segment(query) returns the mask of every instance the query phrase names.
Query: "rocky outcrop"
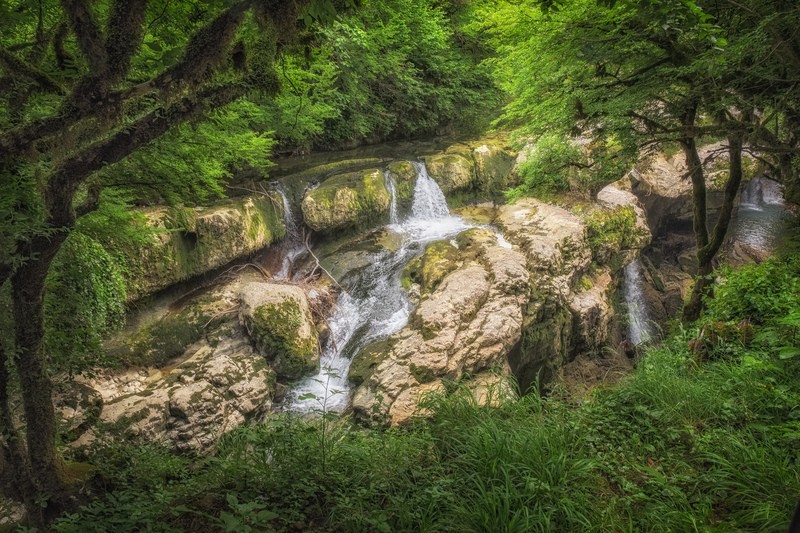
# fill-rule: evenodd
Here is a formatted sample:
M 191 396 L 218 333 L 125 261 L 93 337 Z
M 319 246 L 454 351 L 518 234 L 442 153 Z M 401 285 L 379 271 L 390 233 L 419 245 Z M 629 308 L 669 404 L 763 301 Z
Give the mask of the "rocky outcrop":
M 673 155 L 663 152 L 657 152 L 641 160 L 629 175 L 633 193 L 639 198 L 647 214 L 648 224 L 653 235 L 662 235 L 668 227 L 683 224 L 692 224 L 692 182 L 686 177 L 687 167 L 684 154 L 680 151 Z M 708 211 L 711 215 L 721 207 L 724 198 L 723 187 L 727 177 L 728 153 L 723 141 L 698 148 L 700 159 L 704 162 L 706 182 Z M 743 154 L 743 163 L 746 180 L 755 174 L 756 162 L 749 154 Z
M 615 313 L 612 303 L 618 272 L 649 241 L 644 212 L 632 193 L 613 187 L 601 194 L 601 200 L 592 210 L 575 212 L 530 198 L 499 207 L 492 218 L 512 247 L 501 246 L 498 236 L 488 229 L 474 229 L 461 233 L 455 240 L 434 242 L 406 268 L 404 283 L 421 298 L 406 327 L 386 340 L 371 346 L 355 357 L 349 376 L 357 386 L 352 407 L 359 418 L 400 425 L 419 410 L 420 399 L 427 393 L 444 391 L 446 381 L 461 381 L 485 402 L 495 387 L 507 394 L 507 376 L 513 373 L 523 392 L 536 382 L 543 385 L 559 376 L 565 364 L 579 354 L 598 355 L 609 339 Z M 598 253 L 597 242 L 602 244 L 603 253 Z M 624 225 L 617 220 L 623 212 Z
M 295 379 L 319 369 L 319 344 L 317 334 L 305 292 L 297 286 L 262 282 L 249 282 L 242 287 L 240 293 L 240 319 L 257 350 L 269 361 L 280 378 Z
M 488 373 L 508 375 L 506 356 L 519 341 L 522 330 L 522 310 L 529 292 L 529 276 L 525 269 L 525 257 L 518 252 L 500 246 L 495 235 L 490 230 L 474 229 L 461 234 L 458 239 L 458 257 L 451 257 L 454 265 L 430 294 L 423 296 L 408 325 L 379 346 L 373 346 L 355 360 L 351 379 L 362 382 L 354 393 L 353 408 L 359 417 L 400 425 L 416 412 L 420 399 L 427 393 L 444 390 L 443 380 L 456 380 L 468 375 L 481 375 L 485 393 Z
M 335 175 L 325 180 L 317 188 L 307 191 L 301 205 L 305 222 L 312 230 L 325 233 L 340 230 L 362 227 L 375 220 L 379 220 L 387 214 L 391 199 L 385 185 L 385 179 L 382 171 L 378 169 L 369 169 L 364 171 Z
M 61 426 L 67 442 L 76 439 L 75 446 L 87 445 L 99 434 L 121 435 L 149 440 L 158 440 L 181 451 L 209 451 L 222 434 L 270 411 L 280 378 L 295 378 L 318 369 L 319 359 L 317 332 L 305 291 L 297 286 L 259 281 L 255 274 L 242 274 L 236 279 L 187 299 L 179 309 L 165 308 L 133 324 L 115 340 L 109 341 L 112 355 L 121 356 L 127 370 L 102 370 L 78 378 L 60 404 Z M 320 285 L 311 293 L 319 300 L 325 289 Z
M 178 450 L 209 451 L 221 435 L 266 412 L 271 408 L 276 386 L 276 376 L 263 355 L 255 351 L 239 324 L 235 311 L 238 306 L 238 282 L 215 289 L 188 303 L 179 315 L 204 318 L 195 338 L 179 356 L 169 359 L 159 355 L 161 366 L 139 366 L 120 371 L 110 370 L 97 371 L 88 376 L 79 376 L 76 381 L 98 397 L 99 412 L 90 430 L 83 424 L 80 432 L 72 431 L 74 437 L 80 436 L 74 446 L 88 445 L 98 434 L 108 433 L 161 442 Z M 75 420 L 87 419 L 86 407 L 60 410 L 64 420 L 72 420 L 70 427 L 75 426 Z M 169 311 L 166 316 L 140 328 L 151 331 L 156 323 L 171 323 Z M 158 345 L 148 344 L 147 350 L 157 349 Z M 128 349 L 136 350 L 135 344 Z
M 514 154 L 498 146 L 490 144 L 482 144 L 473 150 L 473 158 L 475 162 L 476 177 L 483 190 L 488 191 L 502 191 L 514 185 L 514 181 L 516 176 L 512 171 L 514 167 L 516 159 Z
M 133 301 L 154 293 L 177 283 L 219 268 L 237 259 L 260 250 L 272 243 L 283 238 L 286 231 L 281 199 L 278 195 L 272 193 L 262 196 L 249 196 L 227 200 L 208 207 L 198 208 L 164 208 L 148 210 L 145 214 L 148 224 L 157 230 L 146 243 L 129 251 L 130 258 L 126 276 L 129 300 Z

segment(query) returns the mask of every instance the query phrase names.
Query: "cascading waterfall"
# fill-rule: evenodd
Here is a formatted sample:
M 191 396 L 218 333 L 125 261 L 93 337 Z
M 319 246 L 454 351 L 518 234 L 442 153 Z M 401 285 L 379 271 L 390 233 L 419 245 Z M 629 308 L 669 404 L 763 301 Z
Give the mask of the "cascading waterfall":
M 389 170 L 385 170 L 385 179 L 387 191 L 390 193 L 391 200 L 390 205 L 390 224 L 394 225 L 399 223 L 398 206 L 396 186 L 396 183 L 392 174 Z
M 374 253 L 371 264 L 347 283 L 346 291 L 342 293 L 328 322 L 331 333 L 329 343 L 322 349 L 320 373 L 300 381 L 290 393 L 286 403 L 287 410 L 299 412 L 340 412 L 348 406 L 351 392 L 347 375 L 352 357 L 370 343 L 387 337 L 400 330 L 407 324 L 411 310 L 411 304 L 400 281 L 403 268 L 424 250 L 424 244 L 453 236 L 471 227 L 460 218 L 450 215 L 444 195 L 434 180 L 429 177 L 424 164 L 416 163 L 418 174 L 410 217 L 402 222 L 393 217 L 388 230 L 399 234 L 403 244 L 395 251 L 384 250 Z M 387 186 L 392 198 L 392 204 L 396 205 L 396 187 L 389 185 L 391 177 L 387 175 Z
M 275 188 L 282 199 L 284 214 L 284 219 L 286 230 L 286 236 L 284 240 L 281 268 L 273 277 L 275 279 L 285 279 L 289 278 L 290 269 L 295 260 L 305 251 L 302 232 L 287 196 L 281 188 Z
M 636 259 L 624 268 L 624 295 L 628 310 L 629 326 L 629 339 L 635 346 L 652 339 L 655 334 L 654 327 L 650 317 L 646 300 L 643 292 L 642 265 L 640 259 Z
M 785 210 L 782 188 L 779 183 L 764 177 L 757 177 L 752 179 L 742 191 L 740 195 L 740 203 L 732 225 L 731 238 L 762 252 L 769 252 L 772 248 L 775 240 L 782 230 L 789 213 Z

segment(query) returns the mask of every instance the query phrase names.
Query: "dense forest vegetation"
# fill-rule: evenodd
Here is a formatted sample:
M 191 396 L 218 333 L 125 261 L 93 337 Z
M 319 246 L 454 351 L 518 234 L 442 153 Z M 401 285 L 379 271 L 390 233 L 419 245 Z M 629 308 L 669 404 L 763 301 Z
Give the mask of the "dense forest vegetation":
M 800 7 L 792 0 L 517 0 L 262 0 L 177 2 L 169 0 L 6 0 L 0 4 L 0 478 L 3 495 L 24 505 L 26 526 L 56 530 L 388 531 L 785 530 L 800 493 L 798 410 L 800 406 L 800 254 L 791 229 L 776 258 L 735 269 L 717 267 L 749 160 L 785 186 L 787 200 L 800 200 Z M 282 414 L 226 434 L 211 457 L 179 456 L 156 444 L 99 441 L 89 457 L 64 448 L 52 401 L 55 378 L 117 364 L 100 345 L 124 324 L 129 299 L 125 273 L 145 268 L 129 250 L 152 235 L 141 208 L 165 205 L 182 208 L 204 205 L 268 177 L 279 159 L 390 141 L 438 137 L 462 139 L 508 132 L 513 146 L 528 153 L 514 186 L 495 192 L 508 203 L 531 195 L 549 200 L 592 199 L 602 187 L 623 177 L 644 153 L 661 150 L 683 153 L 692 190 L 697 276 L 680 318 L 661 344 L 646 348 L 627 380 L 578 401 L 556 385 L 518 398 L 499 394 L 492 408 L 478 403 L 456 383 L 425 401 L 429 416 L 403 428 L 360 428 L 345 417 L 298 418 Z M 720 208 L 711 217 L 707 209 L 707 177 L 699 147 L 721 140 L 727 153 Z

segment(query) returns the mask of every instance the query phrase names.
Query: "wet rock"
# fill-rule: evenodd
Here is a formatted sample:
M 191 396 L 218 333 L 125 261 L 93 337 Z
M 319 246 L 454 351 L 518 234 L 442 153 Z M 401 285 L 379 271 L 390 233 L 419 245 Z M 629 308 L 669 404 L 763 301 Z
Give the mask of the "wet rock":
M 336 175 L 325 180 L 316 189 L 308 190 L 301 204 L 304 221 L 313 231 L 328 232 L 361 227 L 384 216 L 388 211 L 391 199 L 385 185 L 384 173 L 376 168 L 362 171 Z
M 455 153 L 447 153 L 425 157 L 424 159 L 429 176 L 435 180 L 446 195 L 457 192 L 467 190 L 473 187 L 475 176 L 473 162 L 466 157 Z
M 470 230 L 458 238 L 460 259 L 457 268 L 448 273 L 434 290 L 423 297 L 407 326 L 391 337 L 383 350 L 369 356 L 379 361 L 354 393 L 353 408 L 359 418 L 385 422 L 395 425 L 405 423 L 416 412 L 420 398 L 430 391 L 442 391 L 442 380 L 456 380 L 466 373 L 474 375 L 494 369 L 509 371 L 506 356 L 519 342 L 523 323 L 522 308 L 528 297 L 529 277 L 525 267 L 525 258 L 521 253 L 499 246 L 495 235 L 490 230 Z
M 317 334 L 305 292 L 297 286 L 262 282 L 251 282 L 244 285 L 240 292 L 241 307 L 239 316 L 242 324 L 245 328 L 259 353 L 265 356 L 280 377 L 295 379 L 319 369 L 319 344 Z
M 409 211 L 413 202 L 413 195 L 416 184 L 417 172 L 413 164 L 409 161 L 396 161 L 388 164 L 387 169 L 394 178 L 395 182 L 398 205 L 402 212 Z

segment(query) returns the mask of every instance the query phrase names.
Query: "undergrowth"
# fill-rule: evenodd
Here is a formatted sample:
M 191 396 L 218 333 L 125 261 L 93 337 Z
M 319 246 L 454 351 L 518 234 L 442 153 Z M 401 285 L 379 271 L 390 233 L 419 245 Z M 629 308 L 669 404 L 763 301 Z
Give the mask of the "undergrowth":
M 800 326 L 793 310 L 800 308 L 797 264 L 790 261 L 773 261 L 725 273 L 716 299 L 698 324 L 675 332 L 660 346 L 649 350 L 626 381 L 598 391 L 581 405 L 556 392 L 546 397 L 529 395 L 494 408 L 479 405 L 463 390 L 426 398 L 425 407 L 434 414 L 403 429 L 359 429 L 345 419 L 333 424 L 280 416 L 226 435 L 213 458 L 195 459 L 178 457 L 154 445 L 114 444 L 99 448 L 93 460 L 98 474 L 94 501 L 54 524 L 55 531 L 472 531 L 785 531 L 800 493 L 800 368 L 795 335 L 777 334 Z M 754 335 L 716 336 L 710 349 L 703 349 L 704 331 L 718 322 L 756 329 Z

